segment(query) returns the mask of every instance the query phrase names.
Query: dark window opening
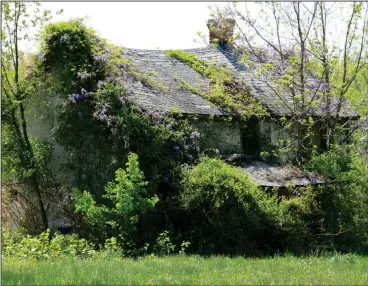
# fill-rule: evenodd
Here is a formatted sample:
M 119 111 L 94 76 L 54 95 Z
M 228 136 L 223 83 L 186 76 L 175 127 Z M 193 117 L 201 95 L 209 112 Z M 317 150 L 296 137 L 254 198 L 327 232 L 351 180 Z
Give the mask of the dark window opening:
M 244 155 L 250 156 L 255 159 L 258 159 L 260 155 L 260 136 L 259 123 L 257 118 L 253 117 L 251 117 L 246 123 L 242 125 L 241 129 L 242 135 L 242 147 Z

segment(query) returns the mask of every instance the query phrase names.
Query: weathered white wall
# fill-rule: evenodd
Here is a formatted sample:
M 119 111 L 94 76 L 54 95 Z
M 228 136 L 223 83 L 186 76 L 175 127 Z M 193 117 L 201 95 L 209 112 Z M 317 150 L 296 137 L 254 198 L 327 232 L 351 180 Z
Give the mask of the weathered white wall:
M 64 175 L 60 170 L 61 164 L 65 162 L 67 158 L 67 154 L 63 148 L 57 144 L 52 138 L 52 130 L 56 124 L 56 107 L 64 102 L 59 97 L 49 97 L 45 96 L 41 94 L 42 95 L 38 95 L 27 103 L 27 113 L 26 113 L 28 132 L 30 136 L 50 140 L 53 146 L 53 155 L 51 163 L 51 169 L 56 180 L 64 180 Z
M 215 148 L 219 150 L 221 154 L 230 154 L 235 153 L 242 154 L 242 140 L 240 128 L 239 123 L 235 121 L 225 121 L 207 120 L 203 120 L 199 122 L 198 127 L 202 135 L 202 149 L 211 148 Z
M 56 107 L 64 102 L 59 97 L 48 97 L 40 91 L 27 103 L 26 114 L 28 133 L 31 137 L 36 137 L 48 140 L 53 146 L 53 154 L 50 166 L 54 179 L 61 184 L 71 184 L 71 177 L 60 170 L 62 164 L 67 161 L 67 152 L 52 139 L 52 130 L 56 124 Z M 65 220 L 60 217 L 60 204 L 48 202 L 50 206 L 49 217 L 49 228 L 55 229 L 65 223 Z
M 275 146 L 275 147 L 280 145 L 280 141 L 283 140 L 287 141 L 292 139 L 288 133 L 283 127 L 280 121 L 276 120 L 275 120 L 266 119 L 261 121 L 259 125 L 260 129 L 260 135 L 267 139 L 269 145 Z M 279 163 L 284 163 L 292 158 L 293 155 L 292 152 L 285 152 L 281 153 L 278 159 Z

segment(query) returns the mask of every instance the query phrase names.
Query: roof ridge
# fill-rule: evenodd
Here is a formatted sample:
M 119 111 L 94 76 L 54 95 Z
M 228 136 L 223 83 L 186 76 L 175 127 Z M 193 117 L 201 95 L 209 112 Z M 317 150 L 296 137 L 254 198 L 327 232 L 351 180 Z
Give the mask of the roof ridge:
M 212 49 L 211 47 L 207 46 L 203 47 L 196 48 L 182 49 L 142 49 L 134 48 L 120 47 L 123 48 L 125 50 L 131 51 L 144 52 L 163 52 L 171 50 L 180 50 L 188 52 L 189 51 L 196 51 Z

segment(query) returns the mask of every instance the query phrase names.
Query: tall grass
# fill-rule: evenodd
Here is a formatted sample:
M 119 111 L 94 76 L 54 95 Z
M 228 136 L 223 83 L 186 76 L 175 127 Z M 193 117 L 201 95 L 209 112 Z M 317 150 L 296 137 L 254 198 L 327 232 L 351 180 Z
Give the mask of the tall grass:
M 207 258 L 195 256 L 146 257 L 138 260 L 128 259 L 100 259 L 89 261 L 74 258 L 42 261 L 16 260 L 12 258 L 4 258 L 2 262 L 2 285 L 53 285 L 57 284 L 92 285 L 162 284 L 189 284 L 204 285 L 215 284 L 219 285 L 244 284 L 293 284 L 312 285 L 321 284 L 344 285 L 368 285 L 368 257 L 353 255 L 335 255 L 328 257 L 315 257 L 299 258 L 290 256 L 282 257 L 255 259 L 216 257 Z

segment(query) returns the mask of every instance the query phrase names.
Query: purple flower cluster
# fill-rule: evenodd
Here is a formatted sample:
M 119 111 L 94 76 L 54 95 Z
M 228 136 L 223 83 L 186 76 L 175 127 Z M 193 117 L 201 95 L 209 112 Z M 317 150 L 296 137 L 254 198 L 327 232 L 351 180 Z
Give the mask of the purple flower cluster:
M 101 63 L 105 63 L 107 62 L 109 58 L 108 54 L 98 54 L 100 55 L 96 55 L 92 58 L 94 58 L 95 62 Z
M 309 107 L 305 112 L 305 115 L 308 116 L 312 115 L 312 111 Z
M 115 80 L 114 76 L 110 75 L 106 78 L 106 81 L 110 83 L 114 81 Z
M 108 120 L 108 116 L 107 113 L 111 105 L 104 103 L 100 111 L 96 111 L 93 115 L 94 117 L 103 122 L 106 121 L 108 124 L 108 126 L 111 126 L 111 121 Z
M 329 110 L 329 106 L 325 104 L 321 105 L 321 110 L 324 111 L 328 111 Z
M 192 162 L 195 162 L 196 161 L 194 157 L 192 155 L 188 155 L 188 159 Z
M 82 101 L 87 97 L 89 93 L 86 89 L 82 88 L 81 89 L 81 93 L 79 94 L 73 94 L 69 95 L 69 100 L 68 98 L 69 103 L 74 103 L 74 104 Z
M 121 62 L 118 62 L 117 65 L 118 68 L 123 69 L 127 66 L 123 63 Z
M 73 94 L 69 95 L 69 102 L 72 103 L 76 103 L 81 101 L 85 99 L 85 94 Z
M 288 49 L 285 53 L 285 55 L 287 58 L 295 55 L 294 51 L 290 49 Z
M 322 91 L 322 92 L 326 92 L 328 88 L 328 84 L 324 83 L 322 83 L 320 87 Z
M 106 103 L 105 102 L 102 106 L 102 112 L 106 113 L 110 107 L 110 105 Z

